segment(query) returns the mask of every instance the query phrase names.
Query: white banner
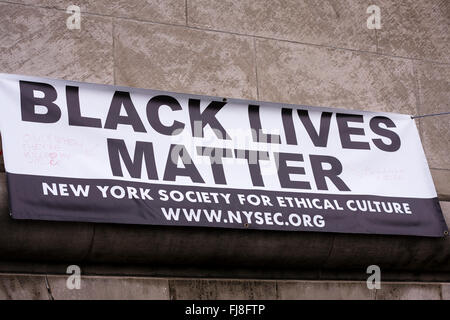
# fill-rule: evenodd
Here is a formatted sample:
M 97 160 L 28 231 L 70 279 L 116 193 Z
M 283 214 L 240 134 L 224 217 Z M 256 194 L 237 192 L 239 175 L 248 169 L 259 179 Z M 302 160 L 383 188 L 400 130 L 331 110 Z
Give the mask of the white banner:
M 446 229 L 435 190 L 414 120 L 407 115 L 238 100 L 14 75 L 0 74 L 0 125 L 11 200 L 12 216 L 16 218 L 175 225 L 187 225 L 285 230 L 297 230 L 442 236 Z

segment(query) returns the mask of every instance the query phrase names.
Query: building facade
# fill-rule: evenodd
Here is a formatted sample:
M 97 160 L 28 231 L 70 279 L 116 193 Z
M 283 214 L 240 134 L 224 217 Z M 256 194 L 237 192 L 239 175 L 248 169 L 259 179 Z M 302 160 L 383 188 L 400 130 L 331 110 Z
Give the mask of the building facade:
M 233 98 L 372 111 L 382 111 L 416 115 L 450 112 L 450 1 L 383 0 L 297 1 L 176 0 L 122 1 L 11 0 L 0 2 L 0 72 Z M 69 299 L 73 298 L 174 299 L 303 299 L 325 298 L 340 299 L 450 299 L 450 238 L 441 238 L 238 230 L 225 230 L 35 221 L 15 221 L 10 218 L 3 161 L 0 162 L 0 299 Z M 450 114 L 415 119 L 446 222 L 450 224 Z M 381 268 L 381 289 L 370 290 L 366 284 L 370 264 Z M 69 265 L 79 266 L 81 273 L 81 289 L 69 289 L 67 284 Z M 73 11 L 65 12 L 71 4 L 81 8 L 77 27 Z M 377 5 L 379 12 L 368 8 Z M 380 172 L 383 176 L 396 173 Z

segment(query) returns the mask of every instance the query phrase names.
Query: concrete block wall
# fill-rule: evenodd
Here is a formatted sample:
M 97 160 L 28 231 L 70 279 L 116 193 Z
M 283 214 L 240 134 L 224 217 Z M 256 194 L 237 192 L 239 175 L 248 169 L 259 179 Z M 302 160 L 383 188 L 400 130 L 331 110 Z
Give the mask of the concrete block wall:
M 112 84 L 227 97 L 376 111 L 385 111 L 412 114 L 424 114 L 450 111 L 450 2 L 439 0 L 344 0 L 323 2 L 292 0 L 281 1 L 259 0 L 147 0 L 94 1 L 40 0 L 0 0 L 0 72 L 50 77 L 107 84 Z M 448 220 L 450 209 L 450 115 L 417 119 L 424 148 L 444 213 Z M 70 30 L 65 26 L 68 14 L 64 11 L 71 3 L 81 6 L 81 30 Z M 367 7 L 373 3 L 381 8 L 381 30 L 370 30 L 366 27 Z M 0 171 L 4 171 L 3 160 L 0 155 Z M 303 289 L 297 289 L 299 296 Z

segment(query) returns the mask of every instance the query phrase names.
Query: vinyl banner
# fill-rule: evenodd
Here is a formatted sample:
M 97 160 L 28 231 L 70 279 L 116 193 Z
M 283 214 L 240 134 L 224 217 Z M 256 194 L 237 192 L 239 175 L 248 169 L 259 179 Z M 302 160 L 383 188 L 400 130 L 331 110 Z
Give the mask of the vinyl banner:
M 231 99 L 22 76 L 2 74 L 0 78 L 0 125 L 9 193 L 11 216 L 16 219 L 26 219 L 204 227 L 326 232 L 443 236 L 446 227 L 414 120 L 408 115 L 337 109 Z

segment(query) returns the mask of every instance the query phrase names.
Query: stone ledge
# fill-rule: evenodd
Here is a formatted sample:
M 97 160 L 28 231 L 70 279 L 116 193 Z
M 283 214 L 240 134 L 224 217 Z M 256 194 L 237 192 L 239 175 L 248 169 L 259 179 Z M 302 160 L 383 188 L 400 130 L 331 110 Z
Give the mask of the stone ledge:
M 55 275 L 7 274 L 0 274 L 0 299 L 38 299 L 43 300 L 52 298 L 56 300 L 79 299 L 131 299 L 191 299 L 196 300 L 211 299 L 226 300 L 245 299 L 253 300 L 314 299 L 358 300 L 365 299 L 391 299 L 395 300 L 412 299 L 420 299 L 445 300 L 450 299 L 450 283 L 382 282 L 380 290 L 368 290 L 365 281 L 297 281 L 293 280 L 285 281 L 266 280 L 208 279 L 127 277 L 81 276 L 80 289 L 68 289 L 66 285 L 68 276 Z

